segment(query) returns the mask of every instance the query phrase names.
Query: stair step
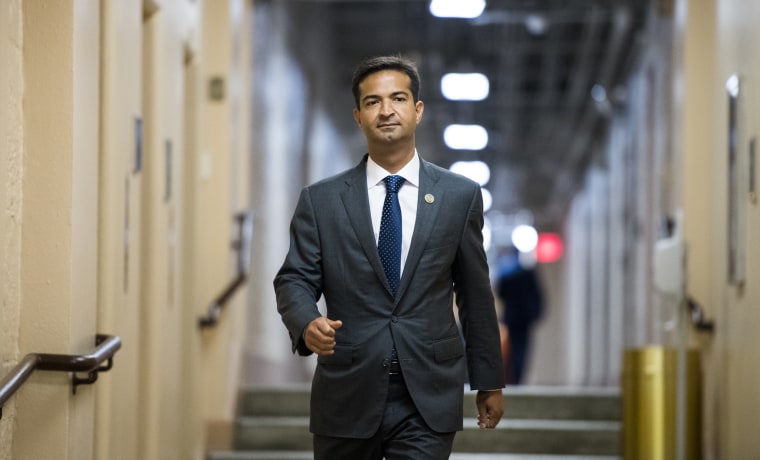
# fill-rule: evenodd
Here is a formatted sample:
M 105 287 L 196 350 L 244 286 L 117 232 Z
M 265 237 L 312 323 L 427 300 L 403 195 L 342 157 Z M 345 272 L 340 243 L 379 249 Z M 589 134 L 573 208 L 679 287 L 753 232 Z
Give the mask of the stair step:
M 245 387 L 240 390 L 238 407 L 240 416 L 308 416 L 310 411 L 310 385 L 299 385 L 297 386 L 259 387 Z
M 509 454 L 454 453 L 449 458 L 449 460 L 620 460 L 619 456 L 597 456 L 585 455 L 581 456 L 571 455 Z M 311 451 L 293 451 L 289 452 L 277 451 L 227 451 L 223 452 L 213 452 L 206 456 L 207 460 L 312 460 L 313 456 Z
M 621 423 L 612 421 L 556 420 L 527 420 L 511 419 L 503 420 L 495 430 L 483 430 L 478 428 L 476 418 L 464 420 L 464 431 L 457 434 L 454 441 L 454 452 L 496 453 L 500 452 L 563 455 L 618 455 L 620 443 L 619 432 Z
M 618 389 L 602 388 L 532 387 L 509 387 L 503 390 L 504 395 L 505 419 L 532 419 L 621 420 L 620 396 Z M 282 388 L 250 387 L 241 390 L 240 399 L 240 416 L 309 416 L 309 385 Z M 475 392 L 466 391 L 464 404 L 465 416 L 474 416 L 475 406 Z
M 235 448 L 239 450 L 298 450 L 307 451 L 312 449 L 312 436 L 309 430 L 309 417 L 239 417 L 236 422 L 234 441 Z
M 620 423 L 611 421 L 541 420 L 504 420 L 495 430 L 482 430 L 478 428 L 476 418 L 467 418 L 464 422 L 464 431 L 457 433 L 454 443 L 454 452 L 492 453 L 497 452 L 575 455 L 618 455 L 620 442 L 619 437 Z M 240 417 L 237 422 L 235 433 L 235 447 L 240 450 L 275 451 L 310 451 L 312 439 L 308 429 L 308 417 Z

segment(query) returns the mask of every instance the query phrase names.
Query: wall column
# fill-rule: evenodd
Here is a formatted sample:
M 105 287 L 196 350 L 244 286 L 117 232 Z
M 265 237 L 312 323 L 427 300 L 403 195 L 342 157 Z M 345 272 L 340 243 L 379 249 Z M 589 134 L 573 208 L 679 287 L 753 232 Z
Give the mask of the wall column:
M 19 340 L 20 355 L 32 352 L 87 354 L 94 349 L 97 258 L 98 108 L 99 3 L 72 0 L 53 2 L 42 0 L 28 0 L 23 3 L 24 144 L 22 224 L 21 239 L 21 291 L 22 311 Z M 40 373 L 34 375 L 17 396 L 17 424 L 12 458 L 19 460 L 50 458 L 86 460 L 92 458 L 94 390 L 86 386 L 79 387 L 76 396 L 72 396 L 69 373 Z

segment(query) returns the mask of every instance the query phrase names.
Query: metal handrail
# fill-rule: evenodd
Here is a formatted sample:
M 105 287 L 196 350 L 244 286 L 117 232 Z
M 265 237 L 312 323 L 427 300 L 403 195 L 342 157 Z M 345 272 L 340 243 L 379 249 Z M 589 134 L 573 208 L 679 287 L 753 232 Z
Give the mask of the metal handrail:
M 94 383 L 97 379 L 98 373 L 110 370 L 113 364 L 113 355 L 121 348 L 121 339 L 117 336 L 97 334 L 95 343 L 96 347 L 93 353 L 88 355 L 67 355 L 40 353 L 29 353 L 0 381 L 0 419 L 2 415 L 2 407 L 29 378 L 35 370 L 72 372 L 72 393 L 76 394 L 77 385 Z M 76 373 L 85 373 L 89 376 L 82 378 L 78 377 Z M 107 361 L 106 366 L 102 365 L 104 361 Z
M 715 332 L 715 321 L 706 319 L 702 306 L 695 301 L 692 297 L 688 297 L 687 302 L 687 306 L 692 325 L 697 331 L 711 333 L 711 334 Z
M 238 251 L 238 255 L 237 266 L 238 272 L 236 276 L 228 285 L 211 303 L 206 314 L 200 317 L 198 324 L 201 329 L 213 327 L 217 324 L 224 306 L 227 302 L 237 290 L 241 286 L 245 283 L 249 275 L 251 258 L 251 247 L 253 231 L 253 215 L 251 211 L 247 211 L 239 213 L 235 217 L 238 224 L 238 239 L 232 242 L 232 247 Z

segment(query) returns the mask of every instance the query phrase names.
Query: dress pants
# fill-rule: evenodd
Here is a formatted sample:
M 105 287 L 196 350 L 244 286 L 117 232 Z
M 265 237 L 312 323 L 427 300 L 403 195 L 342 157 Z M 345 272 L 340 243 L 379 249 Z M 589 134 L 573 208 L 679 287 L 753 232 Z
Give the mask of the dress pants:
M 314 435 L 314 460 L 444 460 L 450 457 L 455 433 L 438 433 L 429 428 L 417 410 L 408 392 L 401 374 L 389 375 L 389 390 L 383 419 L 379 430 L 373 437 L 366 439 L 345 438 Z

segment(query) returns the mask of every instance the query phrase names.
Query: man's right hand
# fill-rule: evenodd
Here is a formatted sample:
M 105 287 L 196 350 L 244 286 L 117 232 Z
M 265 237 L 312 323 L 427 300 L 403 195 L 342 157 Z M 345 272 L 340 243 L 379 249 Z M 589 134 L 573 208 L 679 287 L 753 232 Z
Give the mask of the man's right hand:
M 320 317 L 311 321 L 307 326 L 304 332 L 303 338 L 306 345 L 311 351 L 321 356 L 330 355 L 334 354 L 334 349 L 336 344 L 335 337 L 335 332 L 343 325 L 341 320 L 334 321 L 324 317 Z

